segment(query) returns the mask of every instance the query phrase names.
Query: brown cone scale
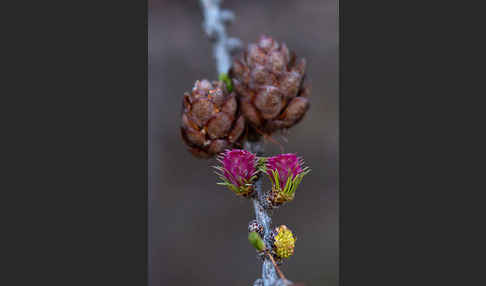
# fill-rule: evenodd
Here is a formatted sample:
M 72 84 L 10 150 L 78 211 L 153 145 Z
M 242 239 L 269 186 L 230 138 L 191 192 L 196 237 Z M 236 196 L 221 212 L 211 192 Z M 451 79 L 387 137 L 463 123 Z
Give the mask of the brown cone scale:
M 191 93 L 185 92 L 183 101 L 181 134 L 184 141 L 187 145 L 190 152 L 197 157 L 206 158 L 212 157 L 228 148 L 235 148 L 241 147 L 238 142 L 242 135 L 245 128 L 245 120 L 243 116 L 238 114 L 238 104 L 235 93 L 229 93 L 226 88 L 223 82 L 219 81 L 210 82 L 207 80 L 196 81 Z
M 277 130 L 289 128 L 298 123 L 304 116 L 310 105 L 308 98 L 310 91 L 305 82 L 305 71 L 306 63 L 304 59 L 297 59 L 296 55 L 288 49 L 285 44 L 280 44 L 268 36 L 262 36 L 257 44 L 250 44 L 242 57 L 234 61 L 230 73 L 235 90 L 239 96 L 241 112 L 250 124 L 264 132 L 271 133 Z

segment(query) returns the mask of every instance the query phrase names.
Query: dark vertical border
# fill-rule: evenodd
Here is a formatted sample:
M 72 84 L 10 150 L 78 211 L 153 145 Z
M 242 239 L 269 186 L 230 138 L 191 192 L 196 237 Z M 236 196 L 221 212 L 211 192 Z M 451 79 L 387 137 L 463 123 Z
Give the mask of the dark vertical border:
M 473 236 L 461 229 L 466 225 L 475 225 L 470 218 L 460 218 L 461 214 L 469 212 L 457 207 L 472 208 L 472 204 L 461 201 L 471 196 L 463 192 L 475 171 L 467 171 L 467 178 L 458 178 L 469 164 L 453 158 L 475 158 L 479 152 L 467 154 L 476 140 L 463 134 L 464 130 L 481 130 L 472 128 L 471 114 L 476 114 L 473 106 L 464 107 L 463 91 L 468 90 L 472 78 L 479 74 L 467 75 L 467 83 L 460 81 L 462 74 L 469 72 L 469 68 L 456 66 L 455 62 L 476 62 L 477 56 L 467 59 L 475 45 L 458 39 L 480 26 L 456 19 L 460 16 L 470 19 L 479 19 L 462 10 L 471 6 L 441 5 L 439 13 L 436 5 L 424 2 L 356 1 L 340 1 L 340 242 L 340 285 L 426 285 L 461 284 L 472 280 L 470 271 L 478 265 L 467 264 L 468 273 L 459 273 L 462 264 L 470 261 L 457 253 L 477 253 L 478 246 L 468 252 L 464 250 Z M 458 235 L 468 240 L 459 242 Z M 469 27 L 458 27 L 466 22 Z
M 403 188 L 396 182 L 404 182 L 403 178 L 398 177 L 402 146 L 395 139 L 400 138 L 402 115 L 395 104 L 402 101 L 403 94 L 397 87 L 403 87 L 397 65 L 401 59 L 400 52 L 394 44 L 397 39 L 395 23 L 386 4 L 366 1 L 340 1 L 340 200 L 340 285 L 360 285 L 364 284 L 383 285 L 396 285 L 399 279 L 408 279 L 407 267 L 401 260 L 405 243 L 400 240 L 402 217 L 398 211 L 397 198 L 403 197 Z
M 9 145 L 1 148 L 7 153 L 1 159 L 8 167 L 8 173 L 4 173 L 1 189 L 12 195 L 18 203 L 7 212 L 11 228 L 5 225 L 2 229 L 2 236 L 10 241 L 5 244 L 9 250 L 1 253 L 8 266 L 2 278 L 10 280 L 1 285 L 147 285 L 147 0 L 126 1 L 92 1 L 19 3 L 20 7 L 3 10 L 14 16 L 9 22 L 11 32 L 1 40 L 9 50 L 5 53 L 12 62 L 2 64 L 10 71 L 2 86 L 10 85 L 11 89 L 4 98 L 9 102 L 2 103 L 4 120 L 10 127 L 2 129 L 2 141 Z M 8 200 L 10 208 L 14 200 Z

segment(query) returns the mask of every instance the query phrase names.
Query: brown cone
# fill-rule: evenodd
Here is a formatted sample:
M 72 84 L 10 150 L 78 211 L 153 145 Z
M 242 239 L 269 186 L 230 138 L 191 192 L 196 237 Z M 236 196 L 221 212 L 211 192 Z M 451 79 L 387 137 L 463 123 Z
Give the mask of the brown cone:
M 285 44 L 280 44 L 268 36 L 262 36 L 257 44 L 250 44 L 240 59 L 235 60 L 230 72 L 234 87 L 239 96 L 242 113 L 251 124 L 260 130 L 271 133 L 279 129 L 290 128 L 301 120 L 309 108 L 309 102 L 308 97 L 310 92 L 309 88 L 304 84 L 306 63 L 304 59 L 297 59 L 294 53 L 289 51 Z
M 183 102 L 181 134 L 184 141 L 188 146 L 191 153 L 197 157 L 206 158 L 212 157 L 228 148 L 235 147 L 239 147 L 238 142 L 245 128 L 245 120 L 243 116 L 238 116 L 238 104 L 235 93 L 228 93 L 224 83 L 221 81 L 215 81 L 211 83 L 207 80 L 196 81 L 191 93 L 185 92 Z

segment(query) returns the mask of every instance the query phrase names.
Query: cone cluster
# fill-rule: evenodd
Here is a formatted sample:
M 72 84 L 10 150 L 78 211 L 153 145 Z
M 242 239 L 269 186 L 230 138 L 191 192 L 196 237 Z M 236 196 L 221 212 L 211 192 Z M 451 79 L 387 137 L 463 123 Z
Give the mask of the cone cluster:
M 241 148 L 241 142 L 245 129 L 250 125 L 256 130 L 263 134 L 271 134 L 278 130 L 290 128 L 299 122 L 304 116 L 310 105 L 308 98 L 310 92 L 309 88 L 305 83 L 305 76 L 306 60 L 298 59 L 295 53 L 290 51 L 285 44 L 281 44 L 267 36 L 261 36 L 258 43 L 250 44 L 240 57 L 235 59 L 229 73 L 229 77 L 211 83 L 207 80 L 196 81 L 193 90 L 184 94 L 182 114 L 182 125 L 181 129 L 182 137 L 190 152 L 198 157 L 209 158 L 229 148 Z

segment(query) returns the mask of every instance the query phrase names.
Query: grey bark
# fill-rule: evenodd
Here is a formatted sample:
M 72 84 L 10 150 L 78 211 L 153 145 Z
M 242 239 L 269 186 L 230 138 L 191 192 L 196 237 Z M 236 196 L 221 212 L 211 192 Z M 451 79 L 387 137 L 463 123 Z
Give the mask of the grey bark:
M 263 201 L 265 198 L 265 192 L 262 186 L 262 176 L 260 176 L 254 184 L 257 195 L 255 198 L 252 198 L 253 205 L 257 222 L 264 227 L 264 241 L 267 249 L 271 249 L 271 245 L 269 243 L 272 230 L 271 217 L 268 211 L 263 206 Z M 265 255 L 262 267 L 262 278 L 258 279 L 254 282 L 254 286 L 278 286 L 291 285 L 291 281 L 279 279 L 277 272 L 273 264 L 269 258 Z M 261 141 L 253 142 L 246 141 L 245 144 L 245 149 L 259 156 L 263 156 L 264 154 L 263 146 Z
M 217 65 L 217 70 L 218 74 L 224 73 L 228 73 L 231 63 L 231 52 L 241 47 L 241 41 L 236 38 L 231 38 L 227 36 L 225 26 L 228 23 L 234 21 L 234 15 L 232 11 L 220 9 L 221 0 L 200 0 L 200 2 L 204 16 L 203 29 L 213 43 L 213 57 L 215 58 Z
M 241 41 L 236 38 L 231 38 L 227 36 L 225 26 L 228 23 L 234 20 L 234 14 L 228 10 L 222 10 L 220 7 L 222 0 L 200 0 L 201 7 L 203 12 L 204 18 L 203 28 L 206 34 L 213 43 L 213 56 L 216 61 L 218 74 L 224 73 L 228 73 L 231 66 L 231 53 L 242 46 Z M 269 244 L 269 238 L 271 234 L 271 218 L 268 212 L 262 206 L 265 193 L 262 187 L 262 176 L 260 176 L 254 184 L 257 193 L 257 197 L 252 199 L 254 209 L 257 222 L 263 226 L 264 230 L 264 239 L 267 249 L 272 248 Z M 254 283 L 254 286 L 281 286 L 290 285 L 291 281 L 279 279 L 276 269 L 269 258 L 265 255 L 262 267 L 262 278 L 257 279 Z M 259 156 L 263 156 L 263 147 L 262 142 L 247 142 L 245 144 L 245 149 Z

